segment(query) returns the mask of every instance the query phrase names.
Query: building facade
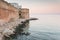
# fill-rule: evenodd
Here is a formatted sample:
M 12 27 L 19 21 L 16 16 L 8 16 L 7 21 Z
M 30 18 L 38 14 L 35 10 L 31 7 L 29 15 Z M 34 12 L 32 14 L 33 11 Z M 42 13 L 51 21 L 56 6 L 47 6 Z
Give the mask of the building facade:
M 18 9 L 13 6 L 5 1 L 1 0 L 0 1 L 0 22 L 1 20 L 5 22 L 11 21 L 9 20 L 12 19 L 16 20 L 19 16 L 18 17 L 19 13 L 18 15 Z
M 19 14 L 20 18 L 27 19 L 29 18 L 29 9 L 25 8 L 21 8 L 20 10 L 19 8 Z

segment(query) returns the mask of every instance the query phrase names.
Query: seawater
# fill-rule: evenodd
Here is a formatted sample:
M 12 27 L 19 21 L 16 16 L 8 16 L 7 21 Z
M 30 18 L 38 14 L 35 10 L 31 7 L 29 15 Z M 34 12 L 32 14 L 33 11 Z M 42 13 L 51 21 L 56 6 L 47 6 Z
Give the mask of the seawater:
M 13 39 L 16 40 L 60 40 L 60 15 L 47 15 L 35 14 L 30 14 L 30 18 L 33 17 L 35 17 L 39 19 L 35 21 L 30 21 L 30 25 L 29 32 L 32 33 L 28 36 L 22 35 L 17 35 L 17 39 Z

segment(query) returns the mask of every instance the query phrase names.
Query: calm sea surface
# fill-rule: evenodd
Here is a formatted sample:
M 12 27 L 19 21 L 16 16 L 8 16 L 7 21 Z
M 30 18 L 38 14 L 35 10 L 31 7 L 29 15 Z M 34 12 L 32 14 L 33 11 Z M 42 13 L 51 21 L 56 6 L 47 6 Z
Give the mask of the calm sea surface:
M 14 40 L 60 40 L 60 15 L 46 15 L 34 14 L 30 14 L 30 17 L 35 17 L 39 19 L 39 20 L 34 21 L 30 21 L 30 26 L 29 30 L 31 34 L 29 36 L 25 36 L 24 34 L 24 36 L 20 36 L 18 35 L 17 39 Z

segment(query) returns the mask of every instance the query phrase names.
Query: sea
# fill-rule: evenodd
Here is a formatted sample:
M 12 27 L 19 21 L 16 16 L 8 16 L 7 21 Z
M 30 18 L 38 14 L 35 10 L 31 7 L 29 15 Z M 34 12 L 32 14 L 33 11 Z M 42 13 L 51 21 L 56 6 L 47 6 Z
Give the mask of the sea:
M 30 16 L 30 18 L 38 18 L 38 20 L 36 20 L 30 21 L 30 25 L 29 23 L 30 28 L 29 29 L 30 35 L 27 36 L 23 35 L 21 35 L 23 36 L 19 35 L 16 37 L 18 38 L 13 40 L 60 40 L 60 15 L 56 14 L 43 14 L 35 13 L 31 13 Z

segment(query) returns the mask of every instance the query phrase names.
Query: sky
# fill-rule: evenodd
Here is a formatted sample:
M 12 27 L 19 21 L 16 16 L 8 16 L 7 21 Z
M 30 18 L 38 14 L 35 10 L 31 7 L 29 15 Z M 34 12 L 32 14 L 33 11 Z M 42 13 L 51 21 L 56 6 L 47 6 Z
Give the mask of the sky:
M 47 14 L 60 14 L 60 0 L 5 0 L 12 3 L 15 3 L 13 2 L 20 4 L 18 5 L 22 5 L 23 8 L 29 8 L 30 9 L 30 13 L 34 13 Z

